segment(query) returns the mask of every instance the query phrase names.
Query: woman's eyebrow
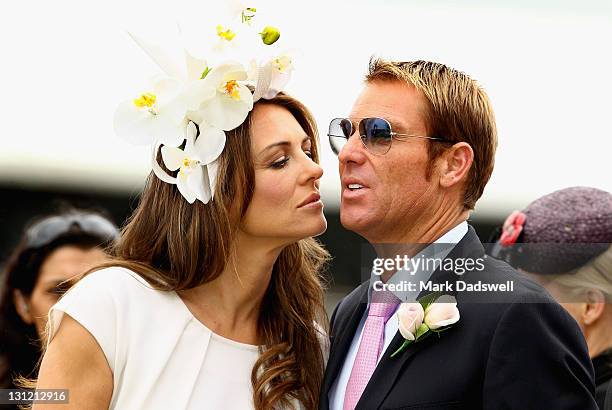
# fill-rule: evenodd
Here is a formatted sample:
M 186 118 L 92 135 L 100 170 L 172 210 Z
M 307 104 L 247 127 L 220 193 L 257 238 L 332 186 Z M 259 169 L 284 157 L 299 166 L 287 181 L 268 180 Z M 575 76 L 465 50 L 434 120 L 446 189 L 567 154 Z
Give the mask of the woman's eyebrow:
M 263 155 L 265 152 L 275 147 L 282 146 L 290 146 L 292 142 L 286 141 L 278 141 L 280 142 L 276 142 L 269 145 L 260 151 L 259 156 Z M 310 140 L 310 136 L 305 136 L 301 143 L 302 144 L 308 140 Z

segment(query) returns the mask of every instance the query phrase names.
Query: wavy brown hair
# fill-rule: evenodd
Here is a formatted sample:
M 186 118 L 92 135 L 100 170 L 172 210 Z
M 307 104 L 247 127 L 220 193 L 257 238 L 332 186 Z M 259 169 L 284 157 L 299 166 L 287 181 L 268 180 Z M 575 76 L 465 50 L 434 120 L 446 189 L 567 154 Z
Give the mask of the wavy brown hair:
M 177 291 L 193 288 L 211 281 L 220 275 L 232 258 L 232 244 L 256 188 L 251 147 L 252 111 L 241 126 L 226 133 L 226 145 L 219 159 L 218 177 L 213 200 L 206 204 L 197 201 L 191 204 L 184 200 L 175 185 L 164 183 L 151 173 L 148 178 L 138 206 L 123 228 L 121 239 L 110 248 L 113 260 L 89 272 L 112 266 L 124 267 L 139 274 L 155 288 L 164 291 Z M 324 370 L 324 356 L 320 345 L 325 336 L 320 333 L 328 327 L 325 313 L 322 270 L 329 257 L 327 251 L 313 238 L 306 238 L 286 246 L 281 252 L 273 268 L 271 281 L 262 301 L 257 329 L 259 338 L 262 342 L 261 353 L 252 370 L 251 377 L 254 407 L 258 410 L 267 410 L 281 407 L 290 408 L 292 399 L 297 399 L 308 409 L 316 409 Z M 312 141 L 313 160 L 318 162 L 316 123 L 304 104 L 281 92 L 275 99 L 261 101 L 256 104 L 274 104 L 285 108 L 292 114 Z

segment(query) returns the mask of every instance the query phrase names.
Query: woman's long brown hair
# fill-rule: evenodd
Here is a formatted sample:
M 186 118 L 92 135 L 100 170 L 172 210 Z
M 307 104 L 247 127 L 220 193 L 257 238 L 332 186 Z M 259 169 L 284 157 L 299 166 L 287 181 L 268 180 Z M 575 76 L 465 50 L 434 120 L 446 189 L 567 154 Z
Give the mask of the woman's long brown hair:
M 219 160 L 218 178 L 213 200 L 206 204 L 197 201 L 191 204 L 184 200 L 176 186 L 164 183 L 151 173 L 148 178 L 138 206 L 123 229 L 120 240 L 111 248 L 112 261 L 91 271 L 113 266 L 125 267 L 139 274 L 158 290 L 175 291 L 192 288 L 214 280 L 231 261 L 231 246 L 256 188 L 251 147 L 251 113 L 241 126 L 226 133 L 227 141 Z M 292 399 L 297 399 L 308 409 L 316 409 L 324 370 L 324 358 L 320 345 L 325 336 L 321 334 L 321 329 L 327 329 L 321 272 L 330 255 L 314 238 L 307 238 L 287 246 L 281 252 L 273 268 L 271 281 L 262 302 L 258 325 L 259 338 L 263 342 L 260 356 L 252 370 L 253 402 L 256 410 L 267 410 L 281 407 L 290 408 Z M 256 104 L 275 104 L 287 109 L 311 138 L 313 160 L 318 161 L 316 124 L 312 116 L 300 102 L 289 96 L 281 93 L 274 99 L 261 101 Z

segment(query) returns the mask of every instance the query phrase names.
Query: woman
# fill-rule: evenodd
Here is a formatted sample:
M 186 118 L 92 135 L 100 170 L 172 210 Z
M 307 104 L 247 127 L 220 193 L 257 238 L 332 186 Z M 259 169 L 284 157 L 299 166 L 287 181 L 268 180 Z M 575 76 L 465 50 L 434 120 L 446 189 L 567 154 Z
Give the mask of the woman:
M 499 255 L 540 284 L 563 306 L 576 321 L 583 332 L 595 370 L 596 399 L 600 408 L 604 409 L 604 400 L 612 378 L 612 301 L 612 205 L 612 194 L 598 189 L 585 187 L 572 187 L 553 192 L 531 203 L 521 212 L 514 212 L 506 220 L 498 243 Z M 612 402 L 606 402 L 607 406 L 612 407 Z
M 82 408 L 85 402 L 90 409 L 186 408 L 229 409 L 316 408 L 324 367 L 325 336 L 318 323 L 324 325 L 325 319 L 320 271 L 329 254 L 312 238 L 327 229 L 317 188 L 323 171 L 318 164 L 317 137 L 314 119 L 300 102 L 282 93 L 269 100 L 260 99 L 241 125 L 227 132 L 225 147 L 220 155 L 213 201 L 189 203 L 178 185 L 167 184 L 151 173 L 139 204 L 113 250 L 114 260 L 86 276 L 58 302 L 50 314 L 50 341 L 41 366 L 37 388 L 68 388 L 71 402 L 64 407 L 36 404 L 33 409 Z
M 0 299 L 0 388 L 15 388 L 12 380 L 15 375 L 30 375 L 39 361 L 41 342 L 43 337 L 48 312 L 67 288 L 66 282 L 76 276 L 105 261 L 106 257 L 103 248 L 118 236 L 118 230 L 112 222 L 98 213 L 76 210 L 70 210 L 41 218 L 26 228 L 18 245 L 13 251 L 6 264 L 3 275 L 2 293 Z

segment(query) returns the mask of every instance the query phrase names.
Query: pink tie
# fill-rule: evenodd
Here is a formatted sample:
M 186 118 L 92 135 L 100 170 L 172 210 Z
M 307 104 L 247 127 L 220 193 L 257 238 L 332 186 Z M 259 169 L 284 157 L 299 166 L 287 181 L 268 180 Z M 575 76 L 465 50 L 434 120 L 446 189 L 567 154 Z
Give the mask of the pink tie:
M 367 318 L 364 327 L 361 340 L 346 389 L 344 400 L 343 410 L 353 410 L 359 400 L 375 369 L 383 347 L 385 325 L 396 309 L 400 301 L 393 293 L 386 291 L 373 291 Z

